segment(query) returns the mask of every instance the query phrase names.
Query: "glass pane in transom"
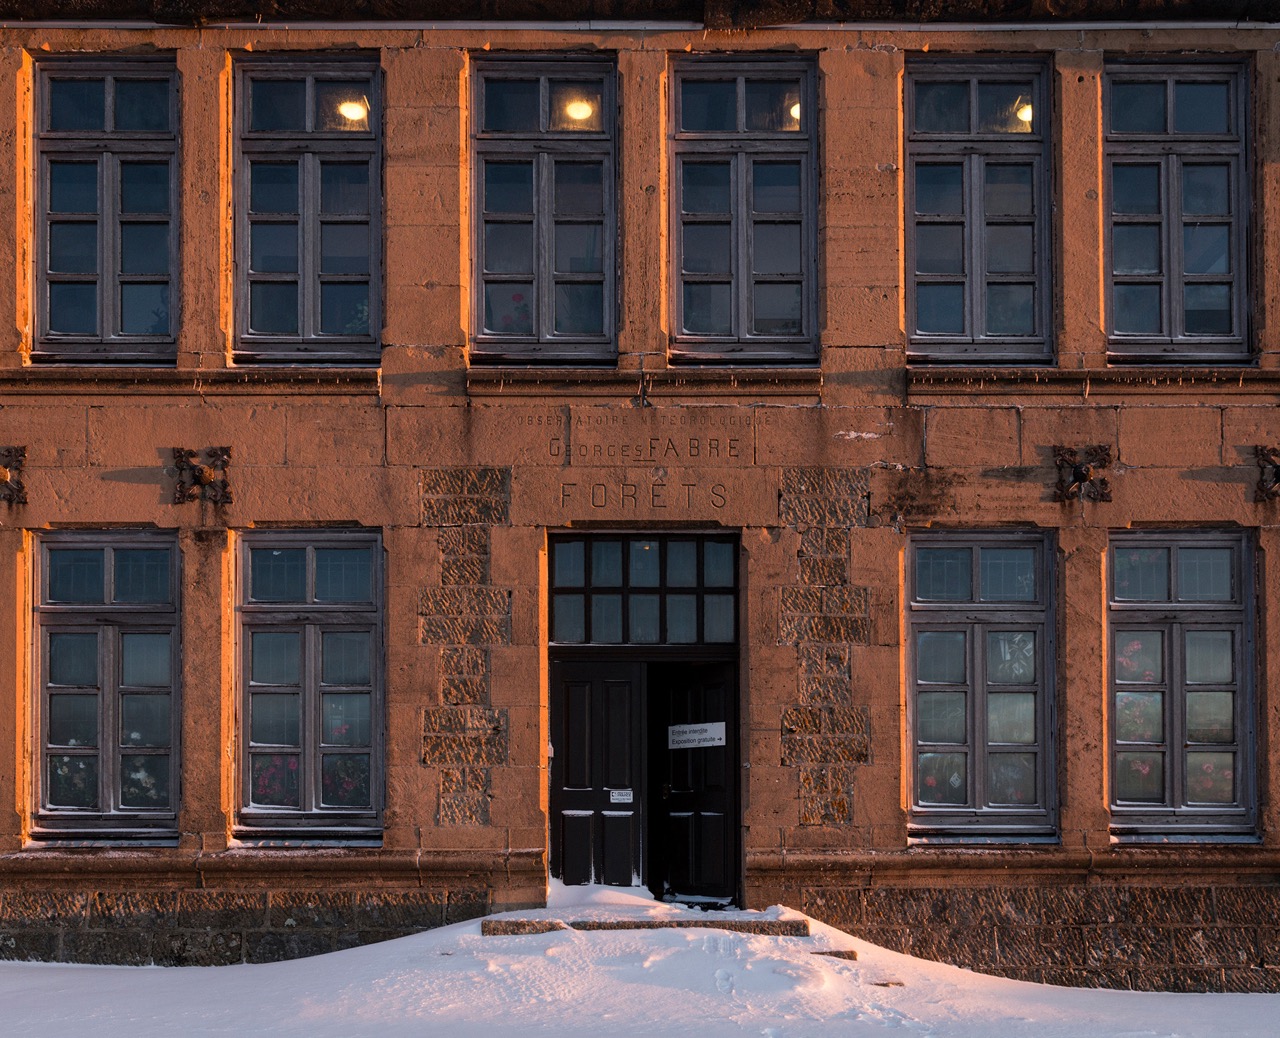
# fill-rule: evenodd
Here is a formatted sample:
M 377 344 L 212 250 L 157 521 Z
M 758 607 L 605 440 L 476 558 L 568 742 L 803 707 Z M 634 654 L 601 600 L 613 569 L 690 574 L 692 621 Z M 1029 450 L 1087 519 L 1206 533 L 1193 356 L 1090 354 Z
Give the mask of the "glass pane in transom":
M 555 131 L 584 132 L 600 132 L 604 126 L 602 87 L 601 81 L 554 81 L 550 82 L 550 108 L 549 112 L 550 130 Z
M 1170 554 L 1168 548 L 1115 547 L 1113 577 L 1114 581 L 1113 598 L 1120 601 L 1168 601 L 1170 595 L 1169 578 Z
M 922 548 L 917 549 L 915 556 L 915 596 L 917 601 L 968 601 L 972 596 L 972 550 L 967 548 Z
M 1034 89 L 1032 81 L 979 83 L 977 89 L 978 133 L 1031 133 L 1035 130 Z

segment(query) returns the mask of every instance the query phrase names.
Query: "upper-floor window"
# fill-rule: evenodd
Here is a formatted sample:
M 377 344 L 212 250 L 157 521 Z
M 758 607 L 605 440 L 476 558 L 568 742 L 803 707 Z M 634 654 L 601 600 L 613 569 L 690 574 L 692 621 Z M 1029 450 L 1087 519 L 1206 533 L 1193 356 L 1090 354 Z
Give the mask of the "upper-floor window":
M 1107 65 L 1104 96 L 1107 203 L 1108 332 L 1112 355 L 1155 361 L 1175 354 L 1179 360 L 1243 359 L 1247 350 L 1247 243 L 1248 217 L 1245 82 L 1240 64 L 1202 64 L 1160 65 L 1116 62 Z
M 1046 69 L 1042 62 L 979 63 L 935 59 L 910 62 L 907 79 L 907 313 L 909 356 L 920 361 L 1044 361 L 1051 357 L 1050 312 L 1052 294 L 1050 232 L 1050 121 Z
M 615 246 L 617 219 L 615 173 L 615 76 L 612 62 L 566 59 L 544 61 L 499 59 L 477 62 L 474 84 L 475 110 L 472 130 L 475 212 L 475 324 L 472 354 L 477 359 L 576 362 L 610 360 L 615 354 Z
M 723 362 L 812 361 L 816 354 L 816 213 L 814 155 L 816 112 L 812 67 L 808 62 L 771 59 L 691 60 L 676 67 L 674 88 L 672 190 L 674 321 L 671 354 L 677 360 Z
M 329 60 L 312 62 L 246 61 L 239 67 L 237 120 L 238 160 L 235 188 L 237 227 L 237 358 L 246 360 L 348 362 L 377 360 L 380 323 L 380 105 L 377 66 L 366 60 Z
M 42 60 L 37 79 L 37 180 L 36 289 L 34 358 L 54 360 L 143 361 L 173 358 L 177 315 L 175 280 L 178 264 L 177 78 L 171 60 L 132 58 L 109 61 Z

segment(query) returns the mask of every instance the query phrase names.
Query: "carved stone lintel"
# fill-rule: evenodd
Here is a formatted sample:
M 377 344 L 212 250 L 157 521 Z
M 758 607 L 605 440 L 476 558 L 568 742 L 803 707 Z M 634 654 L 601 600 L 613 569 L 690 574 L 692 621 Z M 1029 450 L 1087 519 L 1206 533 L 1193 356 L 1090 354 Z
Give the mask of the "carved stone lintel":
M 1255 493 L 1255 502 L 1267 502 L 1280 498 L 1280 447 L 1261 445 L 1256 445 L 1254 449 L 1256 461 L 1260 471 Z
M 172 449 L 177 475 L 173 500 L 176 505 L 198 500 L 218 505 L 232 504 L 233 494 L 227 475 L 231 457 L 231 448 L 224 446 L 195 450 L 178 447 Z
M 27 446 L 0 446 L 0 500 L 12 504 L 27 504 L 26 488 L 22 478 L 27 454 Z
M 1058 471 L 1058 478 L 1054 490 L 1054 500 L 1062 502 L 1075 500 L 1101 502 L 1112 501 L 1109 481 L 1100 474 L 1112 463 L 1111 445 L 1088 445 L 1079 449 L 1057 445 L 1053 447 L 1054 461 Z

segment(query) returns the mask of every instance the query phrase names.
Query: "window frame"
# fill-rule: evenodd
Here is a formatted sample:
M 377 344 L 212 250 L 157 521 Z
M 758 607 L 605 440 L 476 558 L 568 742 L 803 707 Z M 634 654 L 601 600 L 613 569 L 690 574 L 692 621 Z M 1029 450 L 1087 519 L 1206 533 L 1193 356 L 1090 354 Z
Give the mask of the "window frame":
M 173 56 L 97 58 L 58 56 L 36 61 L 34 160 L 35 193 L 33 259 L 35 263 L 32 361 L 45 362 L 156 364 L 175 362 L 177 334 L 180 326 L 182 273 L 180 263 L 181 214 L 180 139 L 180 81 Z M 168 263 L 169 332 L 162 335 L 121 332 L 120 290 L 123 284 L 158 284 L 160 274 L 126 274 L 119 270 L 121 224 L 126 222 L 119 200 L 119 168 L 123 161 L 167 161 L 169 166 Z M 56 217 L 51 211 L 50 161 L 97 162 L 96 271 L 91 275 L 50 272 L 50 227 Z M 169 130 L 161 132 L 116 130 L 113 125 L 115 84 L 121 80 L 163 80 L 169 81 Z M 100 130 L 51 130 L 51 80 L 102 80 L 104 84 L 104 129 Z M 51 330 L 49 294 L 51 283 L 95 284 L 97 295 L 97 333 L 61 332 Z M 130 214 L 129 222 L 157 223 L 156 214 Z
M 1128 58 L 1108 60 L 1104 65 L 1102 103 L 1104 157 L 1104 264 L 1106 319 L 1109 359 L 1115 362 L 1176 362 L 1236 363 L 1252 361 L 1250 315 L 1251 190 L 1252 174 L 1249 140 L 1251 133 L 1248 64 L 1241 60 L 1179 61 Z M 1189 274 L 1181 270 L 1182 236 L 1171 232 L 1190 223 L 1180 206 L 1175 218 L 1172 199 L 1182 197 L 1176 171 L 1185 165 L 1212 158 L 1225 159 L 1232 168 L 1228 186 L 1231 211 L 1226 222 L 1231 229 L 1229 280 L 1234 297 L 1231 309 L 1233 331 L 1226 335 L 1186 334 L 1179 306 L 1175 306 L 1173 285 L 1178 284 L 1177 301 L 1181 303 L 1187 283 L 1224 283 L 1224 275 Z M 1112 89 L 1116 82 L 1162 81 L 1165 87 L 1167 120 L 1174 119 L 1174 83 L 1180 80 L 1227 81 L 1231 95 L 1229 104 L 1235 132 L 1226 134 L 1126 133 L 1111 129 Z M 1113 239 L 1116 223 L 1157 224 L 1162 240 L 1160 255 L 1162 272 L 1152 275 L 1123 274 L 1124 283 L 1161 285 L 1161 334 L 1116 332 L 1116 313 Z M 1127 163 L 1160 165 L 1162 210 L 1155 219 L 1118 219 L 1113 206 L 1113 167 Z
M 909 363 L 947 363 L 1050 364 L 1054 359 L 1055 237 L 1053 132 L 1055 115 L 1050 87 L 1051 60 L 1022 55 L 1002 61 L 954 56 L 912 56 L 907 59 L 904 86 L 905 227 L 904 252 L 905 317 Z M 1033 131 L 1029 133 L 929 132 L 915 129 L 916 87 L 922 82 L 969 82 L 970 127 L 975 126 L 978 84 L 1032 80 Z M 985 265 L 986 246 L 982 230 L 992 222 L 1027 223 L 1028 219 L 1003 214 L 987 217 L 980 174 L 989 165 L 1027 164 L 1032 165 L 1032 272 L 990 272 Z M 1032 309 L 1036 329 L 1032 335 L 986 333 L 986 287 L 987 283 L 1033 284 L 1036 295 Z M 963 208 L 961 214 L 938 214 L 936 220 L 922 219 L 916 208 L 916 169 L 920 164 L 962 165 Z M 915 227 L 932 223 L 954 223 L 962 221 L 962 270 L 959 274 L 919 273 Z M 963 284 L 964 333 L 919 332 L 917 290 L 921 283 Z
M 239 748 L 236 832 L 243 838 L 265 842 L 299 840 L 367 844 L 380 843 L 385 795 L 385 749 L 386 727 L 385 561 L 381 533 L 371 529 L 321 529 L 313 530 L 255 530 L 242 533 L 238 547 L 237 742 Z M 369 807 L 326 807 L 320 803 L 323 787 L 322 705 L 325 687 L 321 677 L 320 639 L 325 632 L 367 631 L 371 638 L 369 767 L 370 801 Z M 299 689 L 299 807 L 255 804 L 252 798 L 251 698 L 254 693 L 250 678 L 252 633 L 302 632 Z M 371 552 L 371 601 L 323 603 L 313 600 L 316 549 L 347 549 L 363 547 Z M 255 549 L 304 549 L 308 601 L 252 601 L 252 554 Z M 284 743 L 261 745 L 286 747 Z
M 33 740 L 39 765 L 33 779 L 34 800 L 31 838 L 38 840 L 73 840 L 166 843 L 176 840 L 181 793 L 182 644 L 180 590 L 181 554 L 176 534 L 156 531 L 105 532 L 89 531 L 49 531 L 37 535 L 33 584 L 33 664 L 35 691 L 32 724 Z M 120 672 L 122 635 L 163 632 L 170 636 L 169 747 L 137 746 L 134 751 L 164 750 L 169 758 L 169 807 L 153 809 L 122 807 L 121 758 L 126 748 L 119 735 L 123 696 L 129 693 Z M 49 639 L 54 634 L 92 632 L 96 635 L 98 676 L 97 741 L 93 755 L 99 762 L 97 809 L 49 805 L 48 770 L 50 757 L 77 755 L 71 743 L 54 753 L 49 740 L 50 698 L 50 678 Z M 169 603 L 109 601 L 114 577 L 113 552 L 122 549 L 166 549 L 169 553 Z M 104 602 L 84 603 L 50 601 L 50 550 L 103 550 Z
M 905 647 L 907 744 L 908 759 L 904 770 L 908 801 L 908 833 L 910 842 L 1056 842 L 1058 838 L 1057 743 L 1056 542 L 1050 530 L 950 530 L 912 533 L 908 541 L 904 573 L 906 610 Z M 985 649 L 987 633 L 1009 629 L 1036 631 L 1036 679 L 1028 683 L 997 683 L 1007 691 L 1035 693 L 1036 699 L 1035 740 L 1031 743 L 994 743 L 986 733 L 986 706 Z M 982 549 L 1031 548 L 1035 553 L 1036 598 L 1030 602 L 980 601 L 981 553 Z M 984 803 L 988 760 L 1001 751 L 992 745 L 1017 753 L 1035 752 L 1039 803 L 1025 807 Z M 922 549 L 961 549 L 969 551 L 970 595 L 968 600 L 928 600 L 917 597 L 918 551 Z M 966 805 L 925 804 L 918 795 L 919 755 L 928 752 L 962 752 L 967 756 Z M 965 695 L 965 740 L 962 744 L 920 740 L 917 697 L 923 691 L 962 691 Z M 918 645 L 921 632 L 965 632 L 965 679 L 962 683 L 939 682 L 922 689 Z
M 819 361 L 818 283 L 819 279 L 818 229 L 819 225 L 818 115 L 815 61 L 808 58 L 777 54 L 742 54 L 731 57 L 694 56 L 674 61 L 670 73 L 670 182 L 668 215 L 670 244 L 670 313 L 669 360 L 678 364 L 760 364 L 813 365 Z M 754 213 L 783 216 L 750 209 L 747 170 L 755 161 L 797 160 L 801 170 L 799 222 L 801 234 L 801 334 L 751 334 L 753 287 L 759 283 L 796 281 L 797 275 L 757 275 L 752 266 L 751 232 Z M 684 286 L 690 273 L 683 266 L 682 168 L 686 160 L 729 159 L 731 197 L 729 215 L 732 258 L 729 274 L 732 331 L 727 336 L 684 331 Z M 682 86 L 686 81 L 731 79 L 735 81 L 738 129 L 731 131 L 695 131 L 682 129 Z M 800 131 L 745 130 L 745 89 L 748 80 L 767 81 L 799 78 Z M 724 275 L 715 275 L 714 282 L 723 283 Z
M 239 363 L 267 362 L 294 364 L 375 365 L 380 362 L 382 317 L 384 225 L 382 176 L 384 139 L 381 67 L 375 56 L 356 53 L 307 60 L 294 55 L 257 56 L 238 60 L 235 66 L 234 134 L 235 308 L 236 331 L 233 358 Z M 317 80 L 368 79 L 368 131 L 250 130 L 251 86 L 254 81 L 304 81 L 306 125 L 315 120 L 314 87 Z M 250 267 L 251 169 L 253 161 L 297 157 L 299 164 L 299 200 L 296 272 L 255 272 Z M 348 218 L 364 214 L 337 214 L 338 220 L 322 220 L 318 166 L 327 159 L 351 164 L 353 155 L 368 160 L 369 271 L 365 274 L 322 274 L 321 269 L 321 224 L 362 222 Z M 367 334 L 333 334 L 321 332 L 321 291 L 324 284 L 368 282 Z M 295 334 L 251 330 L 251 285 L 272 282 L 297 284 L 299 325 Z
M 1113 531 L 1107 547 L 1107 683 L 1108 800 L 1113 838 L 1124 840 L 1210 839 L 1220 841 L 1256 839 L 1258 792 L 1256 771 L 1257 705 L 1255 618 L 1256 559 L 1252 539 L 1242 531 Z M 1236 635 L 1233 657 L 1236 676 L 1232 742 L 1189 742 L 1184 738 L 1187 690 L 1180 653 L 1175 654 L 1175 635 L 1189 628 L 1231 629 Z M 1117 730 L 1117 700 L 1118 682 L 1116 651 L 1118 631 L 1144 629 L 1163 632 L 1164 681 L 1133 684 L 1135 692 L 1161 684 L 1165 697 L 1161 741 L 1120 742 Z M 1235 602 L 1177 601 L 1178 549 L 1233 548 Z M 1169 597 L 1164 600 L 1121 600 L 1116 598 L 1116 551 L 1127 547 L 1164 548 L 1169 550 Z M 1198 749 L 1207 752 L 1229 750 L 1236 754 L 1234 784 L 1236 799 L 1229 805 L 1209 807 L 1186 802 L 1186 755 Z M 1116 792 L 1117 758 L 1122 746 L 1152 747 L 1165 755 L 1165 803 L 1121 802 Z M 1172 760 L 1179 757 L 1176 773 Z

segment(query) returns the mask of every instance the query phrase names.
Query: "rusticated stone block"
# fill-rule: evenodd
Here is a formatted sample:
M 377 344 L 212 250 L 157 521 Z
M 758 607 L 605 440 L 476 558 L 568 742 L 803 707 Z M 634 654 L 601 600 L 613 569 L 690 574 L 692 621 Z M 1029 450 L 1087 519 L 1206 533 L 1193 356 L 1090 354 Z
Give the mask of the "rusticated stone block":
M 442 586 L 475 585 L 486 583 L 489 578 L 489 562 L 487 556 L 472 556 L 468 557 L 450 557 L 442 560 L 440 581 Z
M 490 805 L 492 798 L 490 768 L 442 768 L 440 774 L 437 823 L 443 826 L 470 825 L 488 825 L 490 820 Z
M 0 901 L 0 930 L 11 930 L 19 928 L 41 928 L 48 927 L 61 928 L 83 925 L 87 912 L 89 897 L 85 894 L 40 891 L 7 893 Z
M 511 637 L 511 591 L 482 587 L 425 588 L 421 593 L 419 605 L 421 641 L 426 644 L 481 645 L 509 644 Z
M 282 930 L 343 928 L 352 925 L 355 917 L 352 893 L 301 892 L 272 892 L 269 897 L 269 928 Z
M 422 521 L 426 526 L 455 526 L 506 524 L 509 519 L 511 470 L 492 468 L 452 468 L 428 470 L 422 476 Z
M 267 923 L 268 899 L 265 893 L 234 891 L 193 890 L 180 892 L 178 896 L 176 925 L 179 929 L 194 930 L 244 930 L 261 928 Z
M 485 556 L 490 555 L 490 534 L 488 529 L 483 527 L 448 527 L 440 530 L 438 538 L 439 551 L 442 557 Z
M 441 649 L 440 666 L 440 689 L 442 702 L 449 705 L 486 705 L 489 701 L 490 690 L 489 679 L 489 654 L 487 650 L 468 647 L 451 647 Z
M 802 524 L 846 528 L 866 525 L 868 513 L 868 480 L 865 471 L 856 469 L 816 468 L 783 469 L 779 506 L 779 515 L 782 522 L 794 526 Z
M 244 936 L 237 932 L 179 932 L 169 931 L 153 934 L 151 955 L 153 964 L 163 966 L 211 966 L 228 965 L 242 962 L 244 957 Z
M 869 639 L 870 625 L 867 616 L 846 615 L 836 616 L 784 614 L 779 617 L 779 644 L 793 644 L 805 640 L 825 642 L 845 641 L 866 644 Z
M 489 893 L 483 889 L 457 889 L 449 892 L 445 919 L 447 925 L 480 917 L 489 912 Z
M 504 764 L 507 760 L 509 744 L 508 714 L 506 710 L 477 707 L 442 707 L 427 709 L 424 713 L 423 763 L 430 766 L 475 767 Z
M 143 927 L 150 929 L 172 926 L 176 921 L 178 898 L 175 892 L 146 893 L 142 892 L 110 893 L 97 892 L 90 898 L 87 925 L 91 928 L 111 927 L 116 928 Z
M 486 705 L 489 701 L 489 685 L 486 679 L 449 676 L 441 676 L 441 701 L 448 705 Z
M 800 769 L 800 824 L 805 825 L 848 825 L 852 820 L 852 798 L 850 792 L 853 779 L 852 769 L 845 767 L 806 767 Z
M 510 617 L 494 618 L 469 616 L 465 617 L 422 617 L 419 622 L 420 641 L 424 644 L 463 644 L 480 645 L 509 644 L 511 639 L 511 624 Z
M 54 930 L 34 929 L 10 929 L 0 930 L 0 960 L 23 961 L 50 961 L 56 959 L 59 944 L 58 935 Z
M 60 956 L 64 961 L 88 964 L 143 965 L 151 963 L 151 933 L 141 929 L 122 929 L 118 930 L 68 930 L 63 932 Z
M 401 891 L 360 892 L 353 895 L 356 918 L 360 927 L 380 930 L 386 932 L 394 931 L 411 932 L 443 925 L 447 897 L 442 891 Z
M 848 581 L 848 561 L 842 557 L 800 557 L 798 560 L 800 577 L 803 584 L 819 586 L 844 584 Z
M 464 468 L 430 469 L 422 473 L 422 490 L 425 495 L 442 496 L 448 495 L 463 496 L 494 496 L 509 493 L 510 473 L 509 469 L 476 467 Z
M 498 616 L 509 615 L 511 606 L 511 591 L 486 587 L 425 588 L 420 594 L 419 609 L 422 616 Z
M 301 958 L 326 953 L 334 949 L 333 934 L 322 931 L 309 931 L 284 933 L 270 931 L 246 935 L 244 960 L 250 963 L 262 963 Z

